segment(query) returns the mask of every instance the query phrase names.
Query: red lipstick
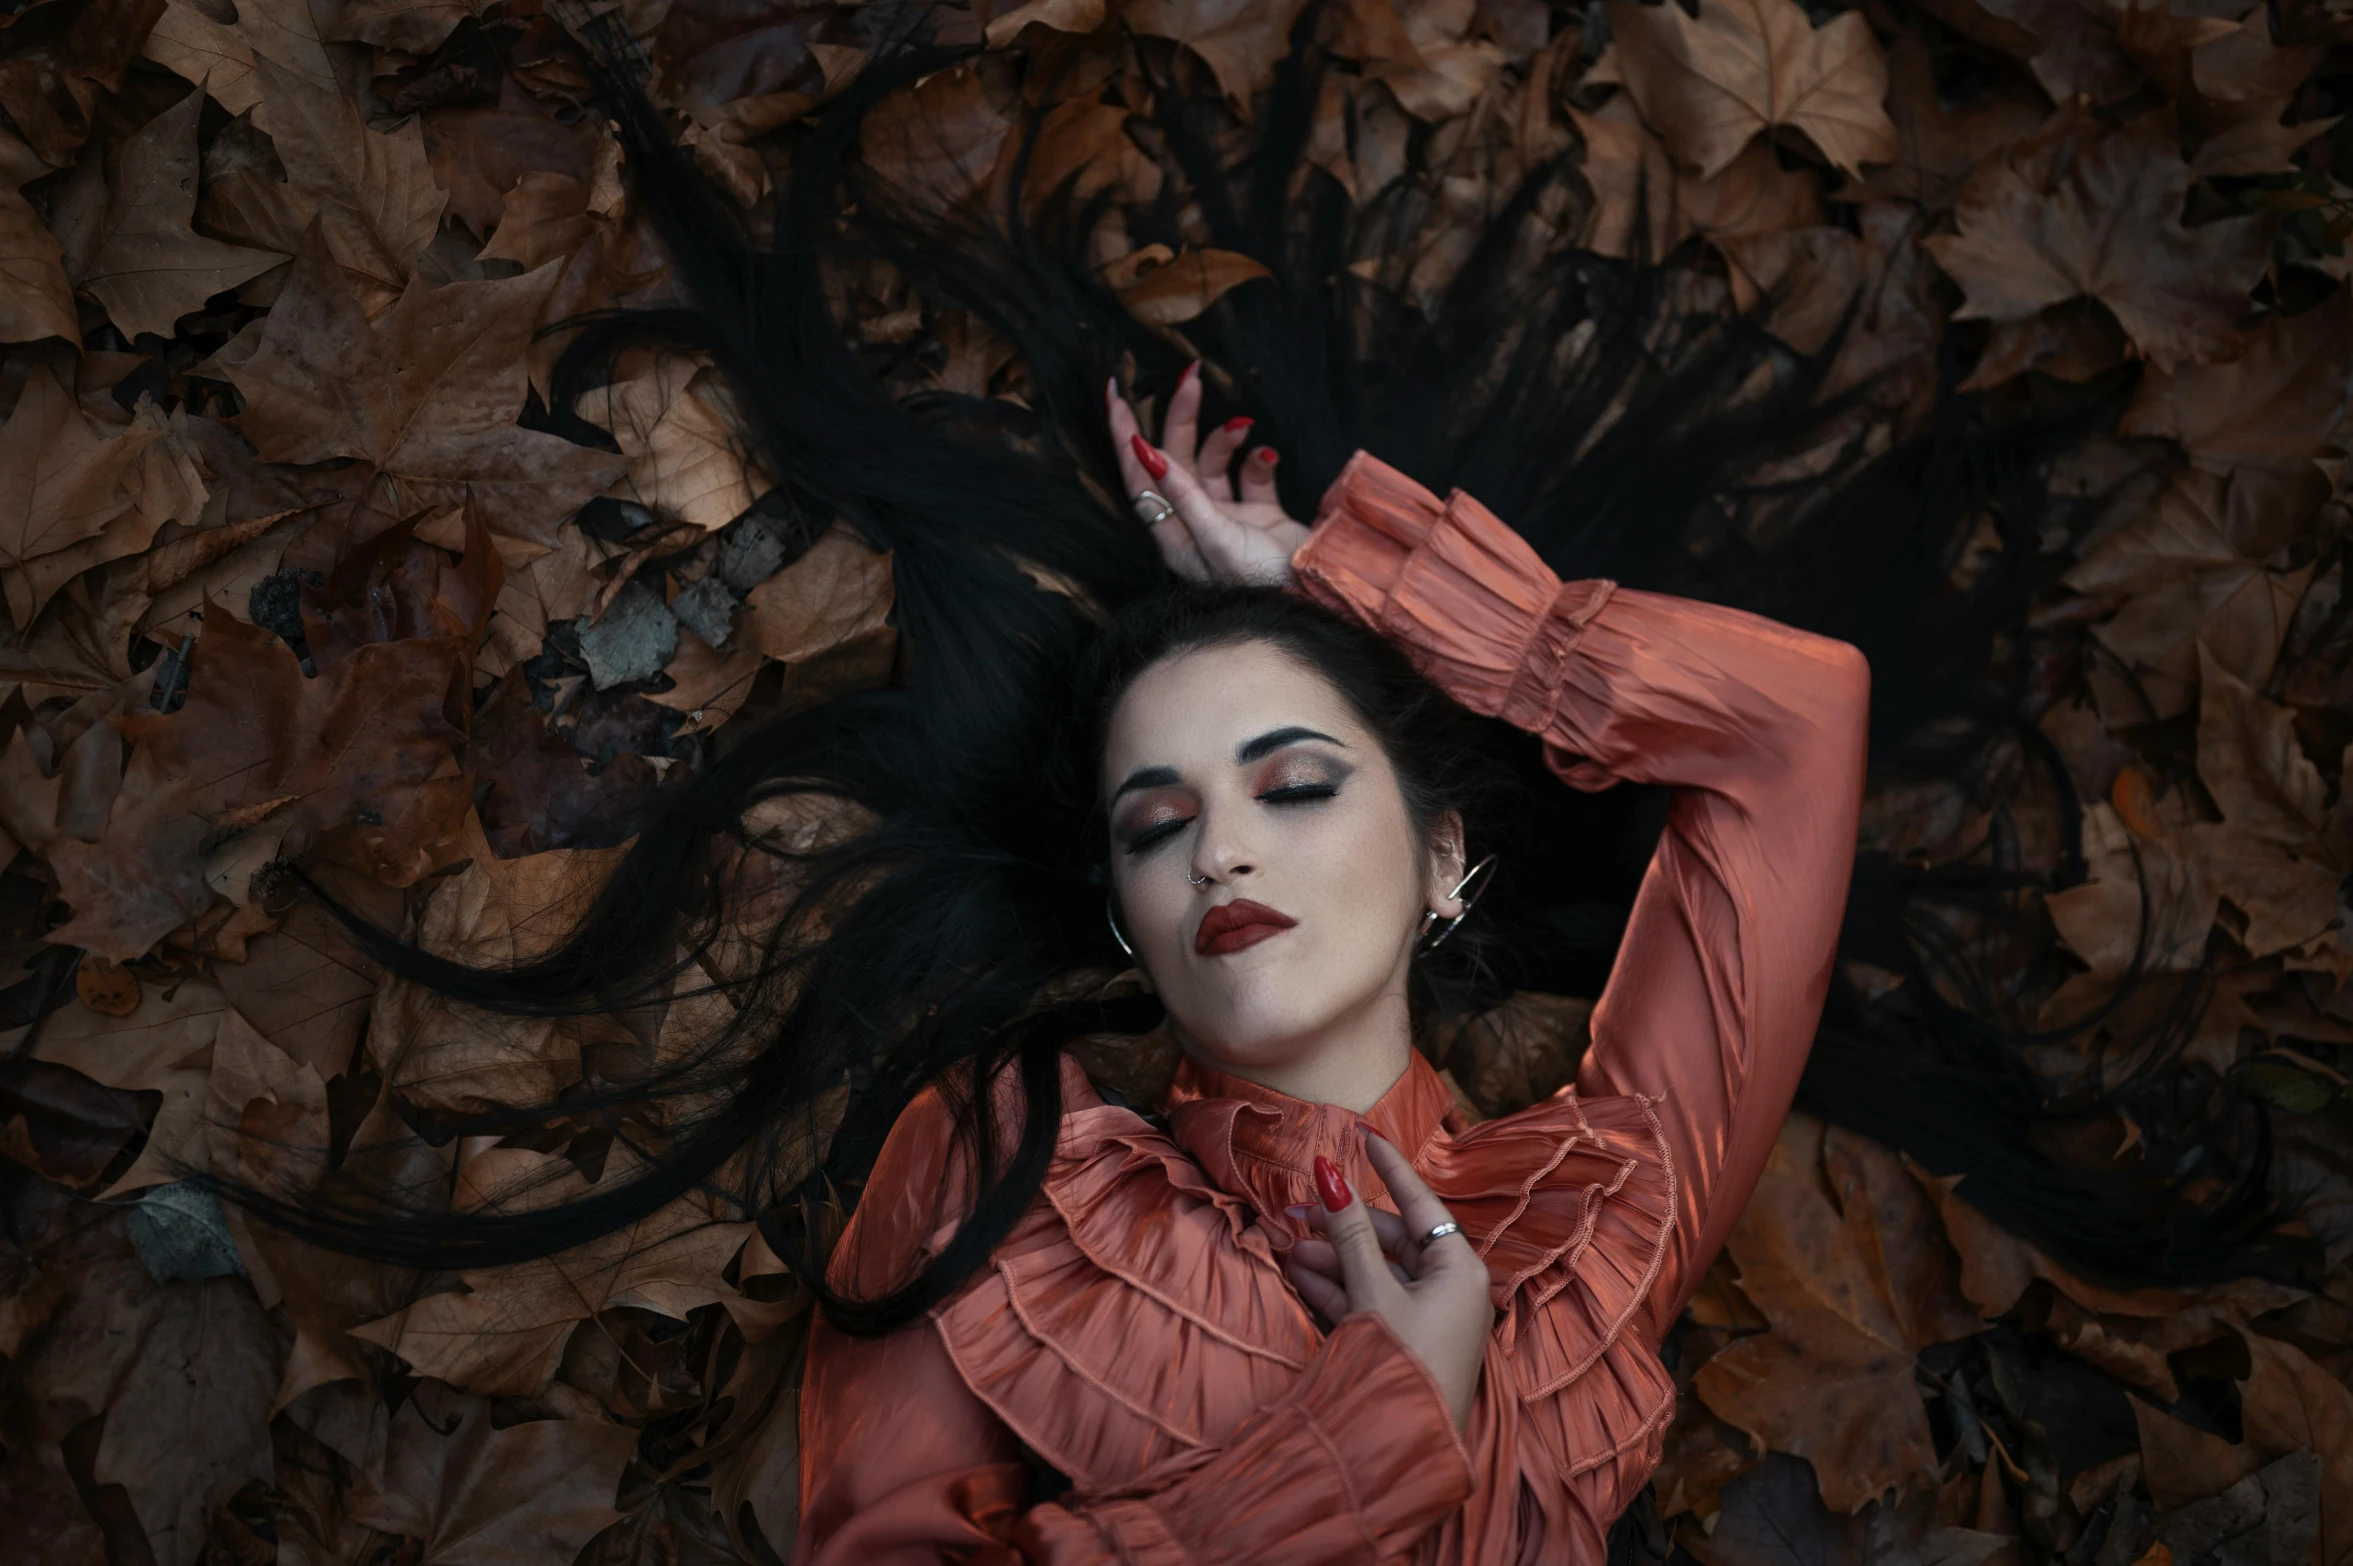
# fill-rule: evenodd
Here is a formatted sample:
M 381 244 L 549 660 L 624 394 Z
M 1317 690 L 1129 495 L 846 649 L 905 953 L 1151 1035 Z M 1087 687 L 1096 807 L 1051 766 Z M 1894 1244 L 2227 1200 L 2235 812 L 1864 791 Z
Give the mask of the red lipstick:
M 1206 956 L 1225 955 L 1242 950 L 1294 926 L 1297 920 L 1263 904 L 1247 899 L 1237 900 L 1210 908 L 1198 927 L 1194 943 L 1196 954 Z

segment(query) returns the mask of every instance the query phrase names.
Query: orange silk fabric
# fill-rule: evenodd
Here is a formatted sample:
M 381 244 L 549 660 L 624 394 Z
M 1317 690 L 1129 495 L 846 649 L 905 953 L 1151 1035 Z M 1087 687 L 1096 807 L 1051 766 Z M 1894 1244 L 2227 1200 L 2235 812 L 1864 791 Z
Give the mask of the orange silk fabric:
M 1066 1061 L 1067 1112 L 1045 1189 L 988 1265 L 924 1323 L 869 1342 L 814 1328 L 801 1414 L 803 1562 L 1272 1562 L 1601 1562 L 1608 1526 L 1654 1470 L 1675 1394 L 1656 1349 L 1752 1189 L 1794 1090 L 1823 1000 L 1851 864 L 1863 777 L 1868 671 L 1853 649 L 1738 612 L 1589 581 L 1560 584 L 1512 529 L 1460 492 L 1444 501 L 1362 453 L 1331 490 L 1296 564 L 1301 592 L 1394 638 L 1458 701 L 1541 735 L 1554 771 L 1580 789 L 1633 779 L 1674 789 L 1668 824 L 1642 887 L 1576 1084 L 1526 1112 L 1466 1127 L 1420 1057 L 1366 1118 L 1409 1155 L 1488 1260 L 1498 1315 L 1470 1425 L 1458 1432 L 1421 1364 L 1371 1315 L 1322 1332 L 1278 1270 L 1318 1152 L 1386 1206 L 1348 1115 L 1186 1063 L 1159 1118 L 1109 1103 Z M 936 1091 L 913 1104 L 888 1139 L 833 1268 L 840 1285 L 879 1292 L 951 1233 L 966 1193 Z

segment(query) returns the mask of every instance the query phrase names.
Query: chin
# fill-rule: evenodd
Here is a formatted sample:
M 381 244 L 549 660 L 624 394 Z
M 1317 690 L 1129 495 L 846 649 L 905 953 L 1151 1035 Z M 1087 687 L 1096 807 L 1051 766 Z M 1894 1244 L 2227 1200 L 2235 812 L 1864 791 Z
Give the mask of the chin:
M 1323 993 L 1291 962 L 1228 977 L 1214 987 L 1200 986 L 1177 1018 L 1205 1055 L 1240 1066 L 1265 1065 L 1287 1061 L 1297 1053 L 1300 1041 L 1318 1036 L 1351 1008 L 1335 997 Z

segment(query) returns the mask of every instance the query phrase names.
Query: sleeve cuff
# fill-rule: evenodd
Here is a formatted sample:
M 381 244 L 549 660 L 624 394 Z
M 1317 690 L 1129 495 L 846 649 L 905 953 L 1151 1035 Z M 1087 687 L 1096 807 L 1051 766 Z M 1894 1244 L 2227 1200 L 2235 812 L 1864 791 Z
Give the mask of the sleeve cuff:
M 1289 1396 L 1246 1426 L 1213 1464 L 1214 1483 L 1188 1484 L 1137 1505 L 1153 1516 L 1106 1524 L 1179 1543 L 1242 1538 L 1280 1547 L 1283 1558 L 1304 1561 L 1387 1561 L 1407 1552 L 1423 1533 L 1461 1505 L 1474 1489 L 1470 1454 L 1430 1373 L 1376 1315 L 1360 1314 L 1346 1319 L 1325 1342 Z M 1214 1550 L 1193 1552 L 1201 1559 L 1219 1558 Z
M 1316 526 L 1292 562 L 1302 594 L 1401 643 L 1427 675 L 1467 708 L 1542 734 L 1547 729 L 1570 652 L 1587 624 L 1610 598 L 1615 584 L 1599 579 L 1562 584 L 1520 535 L 1469 495 L 1457 491 L 1442 504 L 1430 491 L 1372 456 L 1359 451 L 1323 498 Z

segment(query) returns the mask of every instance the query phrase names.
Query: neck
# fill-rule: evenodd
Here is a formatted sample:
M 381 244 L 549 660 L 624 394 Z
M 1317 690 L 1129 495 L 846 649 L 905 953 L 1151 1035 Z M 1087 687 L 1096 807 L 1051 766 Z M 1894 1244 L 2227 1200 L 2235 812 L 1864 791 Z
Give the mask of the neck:
M 1279 1060 L 1236 1063 L 1171 1024 L 1184 1052 L 1206 1066 L 1305 1102 L 1332 1104 L 1361 1116 L 1378 1103 L 1405 1073 L 1412 1055 L 1410 1013 L 1403 983 L 1285 1050 Z

